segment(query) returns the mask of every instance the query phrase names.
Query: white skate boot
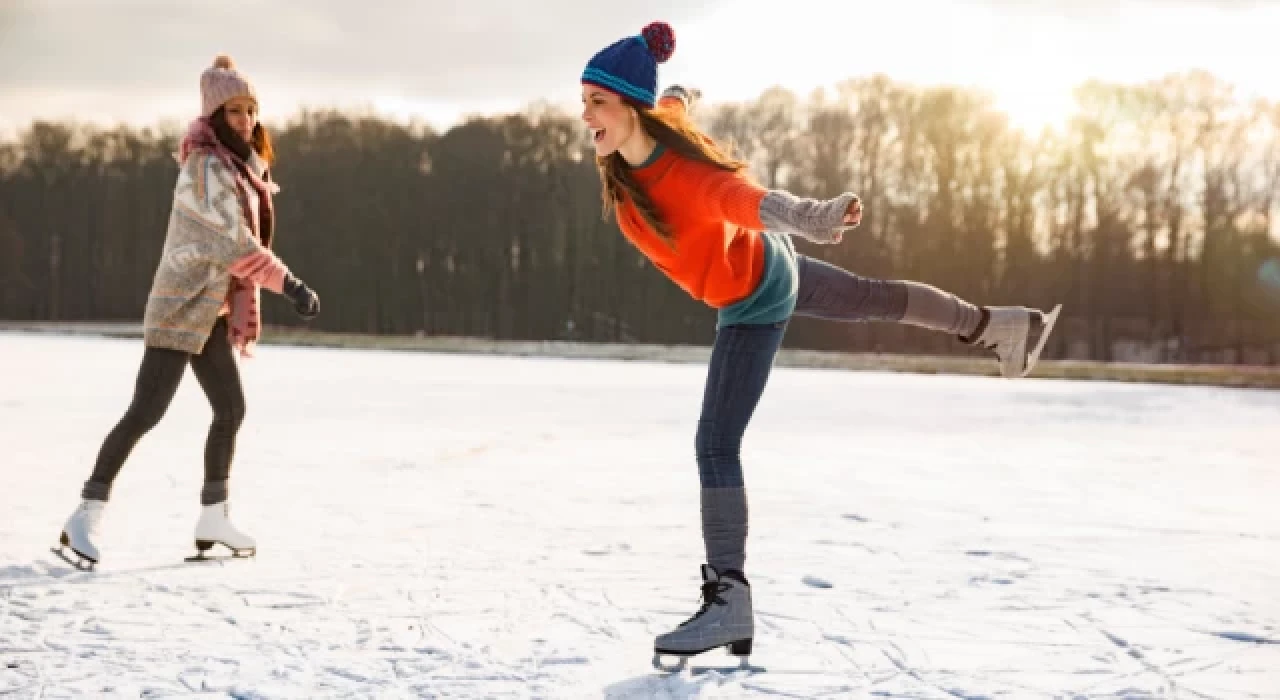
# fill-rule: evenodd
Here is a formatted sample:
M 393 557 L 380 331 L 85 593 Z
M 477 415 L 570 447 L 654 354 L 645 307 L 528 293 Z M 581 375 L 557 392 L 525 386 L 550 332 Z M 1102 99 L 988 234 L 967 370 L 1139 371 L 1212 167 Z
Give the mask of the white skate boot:
M 752 602 L 749 584 L 734 573 L 722 574 L 705 563 L 702 567 L 702 606 L 695 614 L 672 631 L 656 637 L 653 664 L 659 670 L 677 672 L 684 668 L 687 658 L 718 647 L 725 646 L 730 654 L 740 657 L 745 667 L 747 657 L 751 652 L 754 632 Z M 660 659 L 663 655 L 679 657 L 680 661 L 676 667 L 663 666 Z
M 227 500 L 217 504 L 202 506 L 202 511 L 195 530 L 195 544 L 199 554 L 187 558 L 187 561 L 203 561 L 213 559 L 205 554 L 216 544 L 221 544 L 231 551 L 231 556 L 237 558 L 250 557 L 256 555 L 256 544 L 255 540 L 235 527 L 229 519 L 229 505 Z
M 994 351 L 998 359 L 1001 375 L 1005 377 L 1025 377 L 1033 370 L 1054 327 L 1061 309 L 1060 303 L 1052 311 L 1045 313 L 1038 310 L 1021 307 L 986 307 L 989 315 L 987 325 L 976 338 L 966 339 L 967 342 L 985 347 Z
M 93 570 L 99 559 L 99 550 L 95 542 L 99 535 L 105 502 L 100 500 L 84 499 L 67 521 L 60 536 L 60 547 L 51 551 L 79 570 Z M 77 558 L 74 561 L 64 552 L 68 547 Z

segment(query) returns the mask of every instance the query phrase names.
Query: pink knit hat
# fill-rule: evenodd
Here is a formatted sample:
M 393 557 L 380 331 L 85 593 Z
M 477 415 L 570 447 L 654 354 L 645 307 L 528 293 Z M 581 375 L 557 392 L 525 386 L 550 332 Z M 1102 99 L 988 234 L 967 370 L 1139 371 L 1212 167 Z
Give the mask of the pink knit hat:
M 209 117 L 228 101 L 236 97 L 248 97 L 257 102 L 256 91 L 246 76 L 236 69 L 230 57 L 220 53 L 214 60 L 213 65 L 201 74 L 200 83 L 202 102 L 202 116 Z

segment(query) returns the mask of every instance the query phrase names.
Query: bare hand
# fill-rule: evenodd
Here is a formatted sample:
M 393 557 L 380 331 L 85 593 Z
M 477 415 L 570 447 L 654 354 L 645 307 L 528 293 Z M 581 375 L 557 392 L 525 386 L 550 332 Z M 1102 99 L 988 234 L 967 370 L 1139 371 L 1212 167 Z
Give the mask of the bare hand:
M 860 200 L 855 197 L 850 203 L 843 217 L 842 221 L 844 225 L 851 228 L 856 227 L 860 224 L 862 216 L 862 206 Z M 843 237 L 843 230 L 837 230 L 833 232 L 832 242 L 837 244 L 841 242 Z

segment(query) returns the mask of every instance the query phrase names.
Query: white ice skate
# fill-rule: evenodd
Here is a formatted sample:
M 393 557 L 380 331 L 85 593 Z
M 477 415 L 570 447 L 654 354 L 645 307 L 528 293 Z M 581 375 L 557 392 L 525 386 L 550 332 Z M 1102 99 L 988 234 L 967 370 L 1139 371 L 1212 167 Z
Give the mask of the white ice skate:
M 1061 308 L 1060 303 L 1047 313 L 1023 307 L 986 307 L 989 314 L 987 325 L 980 334 L 968 342 L 988 348 L 994 351 L 998 359 L 1001 375 L 1005 377 L 1025 377 L 1033 370 L 1058 319 Z
M 235 527 L 229 519 L 229 503 L 225 501 L 217 504 L 202 506 L 202 511 L 195 530 L 195 544 L 199 554 L 187 558 L 186 561 L 203 561 L 221 558 L 208 556 L 207 552 L 216 544 L 220 544 L 231 551 L 231 556 L 235 558 L 253 557 L 256 553 L 256 544 L 255 540 Z
M 99 535 L 105 502 L 98 500 L 84 499 L 68 519 L 60 536 L 60 547 L 51 551 L 79 570 L 92 570 L 100 559 L 99 550 L 95 541 Z M 74 561 L 65 551 L 68 547 L 76 557 Z
M 729 653 L 741 658 L 742 667 L 746 669 L 746 657 L 751 654 L 754 633 L 752 603 L 749 585 L 732 574 L 723 575 L 709 565 L 702 565 L 702 607 L 695 614 L 672 631 L 656 637 L 653 664 L 659 670 L 677 672 L 684 668 L 688 658 L 718 647 L 726 647 Z M 678 657 L 680 662 L 674 667 L 661 665 L 663 655 Z

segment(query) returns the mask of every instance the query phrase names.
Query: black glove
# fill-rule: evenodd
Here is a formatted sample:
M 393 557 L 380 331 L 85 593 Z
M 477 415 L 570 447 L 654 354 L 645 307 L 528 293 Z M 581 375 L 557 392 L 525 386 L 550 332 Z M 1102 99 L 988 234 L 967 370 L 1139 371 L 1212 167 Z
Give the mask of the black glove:
M 289 273 L 285 278 L 283 285 L 283 293 L 293 301 L 295 310 L 302 318 L 309 320 L 315 317 L 319 312 L 319 304 L 318 295 L 304 283 Z

